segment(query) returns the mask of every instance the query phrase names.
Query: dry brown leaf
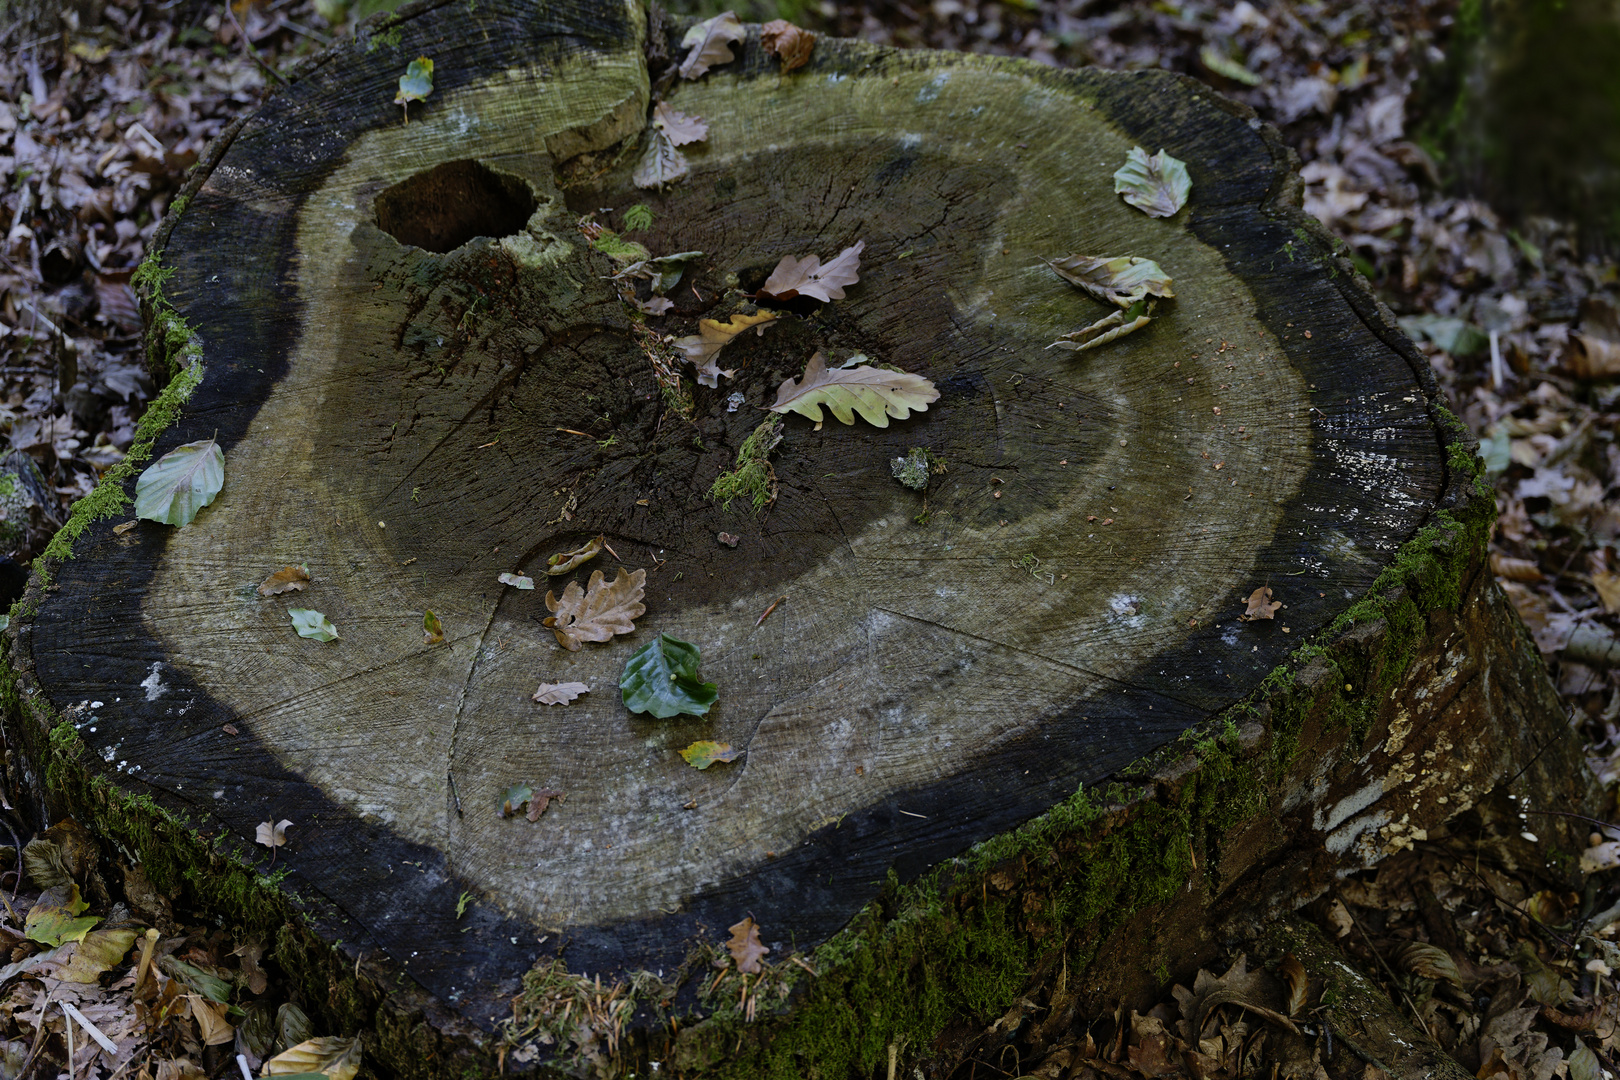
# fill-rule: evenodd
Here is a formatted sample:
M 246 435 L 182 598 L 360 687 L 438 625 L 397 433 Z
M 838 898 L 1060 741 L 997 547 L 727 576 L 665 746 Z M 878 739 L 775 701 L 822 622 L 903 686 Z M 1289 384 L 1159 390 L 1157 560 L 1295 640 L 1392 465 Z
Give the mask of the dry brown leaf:
M 1339 900 L 1335 899 L 1330 906 L 1327 915 L 1328 922 L 1334 927 L 1336 937 L 1341 939 L 1347 936 L 1353 927 L 1353 921 L 1343 903 Z
M 187 994 L 193 1017 L 197 1022 L 205 1045 L 222 1045 L 234 1041 L 235 1029 L 226 1019 L 226 1005 L 213 1002 L 199 994 Z
M 589 686 L 580 682 L 568 682 L 556 684 L 541 683 L 531 699 L 538 703 L 548 705 L 566 704 L 581 695 L 589 692 Z
M 258 595 L 268 596 L 306 589 L 311 579 L 306 567 L 289 565 L 269 576 L 257 589 Z
M 1253 591 L 1247 600 L 1247 608 L 1244 614 L 1238 617 L 1243 621 L 1249 621 L 1263 619 L 1274 619 L 1276 611 L 1283 606 L 1280 602 L 1271 600 L 1273 593 L 1272 589 L 1268 587 L 1260 587 Z
M 1491 570 L 1497 577 L 1520 582 L 1539 582 L 1545 580 L 1538 565 L 1534 560 L 1514 558 L 1491 552 L 1490 557 Z
M 762 309 L 753 315 L 735 314 L 724 323 L 711 319 L 702 319 L 699 324 L 699 334 L 676 339 L 674 344 L 697 369 L 697 377 L 700 385 L 717 388 L 717 377 L 722 375 L 729 379 L 735 374 L 735 369 L 719 369 L 715 359 L 722 348 L 747 329 L 753 328 L 761 337 L 765 329 L 779 319 L 778 313 Z
M 541 789 L 531 793 L 529 800 L 529 808 L 525 816 L 528 821 L 535 822 L 548 809 L 550 800 L 556 799 L 560 805 L 565 799 L 565 793 L 548 789 Z
M 1620 344 L 1603 338 L 1587 334 L 1576 333 L 1570 335 L 1569 345 L 1563 357 L 1563 364 L 1566 370 L 1578 378 L 1593 380 L 1613 378 L 1620 375 Z
M 906 419 L 911 411 L 926 411 L 929 403 L 938 399 L 939 393 L 930 380 L 915 374 L 868 366 L 842 366 L 829 370 L 819 350 L 812 356 L 801 379 L 785 379 L 770 410 L 778 413 L 797 412 L 818 423 L 822 421 L 822 405 L 826 406 L 841 423 L 853 425 L 855 412 L 875 427 L 886 428 L 890 417 Z
M 682 78 L 692 80 L 701 77 L 712 67 L 732 61 L 735 57 L 730 46 L 745 39 L 746 33 L 733 11 L 726 11 L 689 29 L 680 44 L 690 50 L 678 69 Z
M 275 848 L 285 845 L 285 828 L 294 823 L 287 819 L 272 823 L 268 821 L 261 823 L 257 826 L 256 837 L 257 843 L 268 847 Z
M 1436 981 L 1445 980 L 1462 987 L 1462 977 L 1455 960 L 1446 950 L 1429 943 L 1414 941 L 1403 948 L 1399 955 L 1399 962 L 1407 971 L 1419 977 Z
M 654 130 L 647 149 L 632 174 L 633 184 L 644 189 L 657 188 L 661 190 L 664 185 L 686 176 L 689 171 L 689 162 L 667 135 L 659 130 Z
M 1124 309 L 1150 297 L 1174 299 L 1172 280 L 1153 260 L 1135 256 L 1109 257 L 1091 257 L 1071 253 L 1063 258 L 1052 260 L 1049 264 L 1060 277 L 1098 299 Z
M 560 601 L 550 590 L 545 597 L 546 608 L 556 614 L 543 620 L 543 625 L 552 629 L 559 643 L 568 651 L 578 651 L 583 643 L 589 641 L 601 642 L 634 631 L 634 620 L 646 611 L 642 602 L 646 571 L 639 569 L 632 572 L 621 571 L 614 581 L 605 583 L 602 570 L 594 571 L 585 590 L 576 582 L 569 582 Z
M 1287 1002 L 1287 1012 L 1290 1017 L 1297 1016 L 1306 1007 L 1308 992 L 1308 977 L 1303 965 L 1292 952 L 1286 954 L 1278 969 L 1288 989 Z
M 663 296 L 654 296 L 645 301 L 640 300 L 633 297 L 627 297 L 628 301 L 638 309 L 647 314 L 656 315 L 662 315 L 674 307 L 673 302 Z
M 791 71 L 808 63 L 817 35 L 782 19 L 776 19 L 764 24 L 760 32 L 761 45 L 766 53 L 780 57 L 782 72 Z
M 1199 1043 L 1204 1025 L 1211 1012 L 1222 1005 L 1235 1005 L 1297 1034 L 1297 1029 L 1289 1018 L 1263 1004 L 1264 988 L 1263 973 L 1246 969 L 1246 956 L 1240 953 L 1226 974 L 1217 978 L 1206 970 L 1199 970 L 1192 991 L 1178 984 L 1171 990 L 1179 1004 L 1183 1018 L 1181 1035 L 1191 1046 Z
M 265 1062 L 260 1075 L 271 1076 L 316 1072 L 323 1073 L 331 1080 L 353 1080 L 359 1069 L 361 1058 L 361 1044 L 358 1038 L 319 1037 L 304 1041 Z
M 772 950 L 764 946 L 760 939 L 757 925 L 751 917 L 746 918 L 728 928 L 733 937 L 725 944 L 736 965 L 738 972 L 746 974 L 758 974 L 761 969 L 761 959 Z
M 655 107 L 652 121 L 655 128 L 661 130 L 666 138 L 675 146 L 679 146 L 706 139 L 708 128 L 707 123 L 700 117 L 682 113 L 670 107 L 666 102 L 660 101 Z
M 568 573 L 600 553 L 605 544 L 605 533 L 600 535 L 578 548 L 550 556 L 547 561 L 546 573 L 550 576 L 556 576 Z
M 799 260 L 785 255 L 756 295 L 783 301 L 802 296 L 823 301 L 844 299 L 844 287 L 859 282 L 860 253 L 864 250 L 864 239 L 842 251 L 829 263 L 822 265 L 817 256 L 811 255 Z
M 1605 609 L 1611 614 L 1620 613 L 1620 574 L 1604 571 L 1596 571 L 1591 576 L 1592 583 Z

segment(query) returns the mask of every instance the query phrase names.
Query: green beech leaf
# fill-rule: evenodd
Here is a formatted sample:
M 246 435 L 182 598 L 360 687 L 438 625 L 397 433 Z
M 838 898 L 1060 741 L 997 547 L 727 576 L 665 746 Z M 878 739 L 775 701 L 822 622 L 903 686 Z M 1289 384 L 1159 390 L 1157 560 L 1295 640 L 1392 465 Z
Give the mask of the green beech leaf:
M 327 642 L 336 640 L 339 635 L 334 625 L 320 612 L 310 609 L 288 608 L 288 614 L 297 633 L 301 637 Z
M 400 77 L 395 102 L 407 110 L 407 124 L 408 122 L 408 103 L 412 101 L 423 101 L 432 91 L 434 62 L 426 56 L 421 56 L 408 64 L 406 73 Z
M 1128 153 L 1126 164 L 1114 173 L 1116 193 L 1124 193 L 1125 201 L 1153 217 L 1170 217 L 1184 206 L 1190 193 L 1191 181 L 1184 162 L 1170 156 L 1163 150 L 1150 157 L 1139 145 Z
M 665 633 L 640 649 L 628 661 L 620 681 L 624 704 L 634 713 L 649 713 L 656 718 L 666 718 L 682 714 L 704 716 L 718 696 L 716 684 L 701 682 L 698 677 L 699 647 Z
M 81 898 L 76 883 L 45 889 L 27 915 L 24 922 L 24 934 L 27 939 L 53 947 L 59 946 L 69 941 L 80 941 L 101 919 L 93 916 L 80 917 L 89 905 Z
M 188 525 L 202 508 L 210 504 L 222 489 L 224 481 L 224 455 L 213 438 L 179 446 L 148 467 L 137 480 L 135 510 L 137 517 L 177 526 Z

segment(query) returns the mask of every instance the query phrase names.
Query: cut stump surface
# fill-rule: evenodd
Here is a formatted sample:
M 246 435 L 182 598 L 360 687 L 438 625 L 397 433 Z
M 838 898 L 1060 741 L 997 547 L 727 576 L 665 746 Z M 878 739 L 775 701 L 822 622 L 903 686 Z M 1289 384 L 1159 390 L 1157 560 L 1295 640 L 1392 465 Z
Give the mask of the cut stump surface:
M 171 307 L 200 345 L 200 381 L 153 452 L 215 434 L 226 451 L 225 490 L 190 526 L 85 527 L 18 639 L 31 693 L 78 734 L 81 769 L 197 822 L 205 837 L 251 843 L 258 822 L 291 819 L 278 865 L 325 938 L 398 968 L 450 1013 L 484 1025 L 535 960 L 562 953 L 575 972 L 669 968 L 749 913 L 778 955 L 824 943 L 881 891 L 1014 828 L 1256 694 L 1266 676 L 1343 616 L 1468 477 L 1425 365 L 1293 205 L 1296 185 L 1275 132 L 1192 81 L 819 41 L 809 67 L 783 76 L 751 31 L 738 60 L 666 91 L 671 106 L 708 122 L 685 179 L 653 192 L 631 185 L 651 102 L 643 24 L 628 6 L 483 2 L 422 7 L 307 68 L 219 145 L 167 227 L 153 312 Z M 786 380 L 819 349 L 835 364 L 856 353 L 932 379 L 940 399 L 885 429 L 789 416 L 771 464 L 780 487 L 764 514 L 707 495 Z M 864 240 L 859 284 L 726 347 L 717 390 L 686 383 L 691 419 L 660 389 L 648 350 L 736 310 L 784 256 L 832 255 Z M 1141 332 L 1085 353 L 1046 346 L 1107 312 L 1046 265 L 1066 254 L 1148 256 L 1173 277 L 1176 295 Z M 629 654 L 663 631 L 697 644 L 720 699 L 707 716 L 658 721 L 626 713 L 616 686 Z M 593 572 L 647 571 L 646 610 L 632 635 L 566 652 L 543 625 L 545 592 Z M 659 254 L 698 250 L 665 315 L 643 318 L 618 297 L 611 262 L 577 228 L 583 215 L 614 228 L 642 201 L 654 223 L 626 237 Z M 1161 221 L 1123 203 L 1112 178 L 1134 145 L 1184 159 L 1193 179 L 1188 207 Z M 432 57 L 436 87 L 403 124 L 393 85 L 414 56 Z M 895 482 L 890 463 L 922 446 L 946 463 L 922 494 Z M 536 822 L 497 813 L 512 784 L 565 793 Z M 603 534 L 612 550 L 566 577 L 545 578 L 545 559 Z M 317 608 L 339 628 L 331 644 L 295 637 L 286 609 Z M 729 742 L 742 756 L 698 772 L 677 753 L 696 739 Z M 308 590 L 263 598 L 257 584 L 289 563 L 309 567 Z M 591 691 L 563 707 L 531 702 L 537 683 L 578 681 Z M 1270 621 L 1240 621 L 1250 593 L 1268 585 L 1283 606 Z M 156 341 L 157 360 L 179 368 L 197 355 Z M 442 620 L 444 643 L 423 645 L 424 612 Z M 533 592 L 500 585 L 503 571 L 533 576 Z

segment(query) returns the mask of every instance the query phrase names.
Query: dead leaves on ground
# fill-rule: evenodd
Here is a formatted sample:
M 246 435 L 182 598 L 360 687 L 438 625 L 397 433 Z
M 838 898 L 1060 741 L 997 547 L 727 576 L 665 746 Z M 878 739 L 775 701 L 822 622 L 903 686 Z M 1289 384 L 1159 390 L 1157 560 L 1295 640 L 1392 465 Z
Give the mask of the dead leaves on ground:
M 564 683 L 541 683 L 532 696 L 532 700 L 537 703 L 547 705 L 567 704 L 581 695 L 589 692 L 589 686 L 580 682 L 566 682 Z
M 1185 163 L 1171 156 L 1162 149 L 1151 157 L 1138 145 L 1128 153 L 1126 163 L 1114 173 L 1116 193 L 1123 194 L 1125 201 L 1153 217 L 1171 217 L 1184 206 L 1190 192 L 1191 182 Z
M 818 423 L 822 421 L 823 405 L 843 424 L 853 425 L 855 413 L 878 428 L 887 428 L 890 417 L 906 420 L 911 411 L 923 412 L 940 394 L 929 379 L 914 374 L 869 366 L 852 366 L 865 357 L 855 357 L 839 368 L 828 369 L 819 350 L 811 358 L 802 377 L 798 379 L 789 378 L 782 383 L 771 410 L 778 413 L 797 412 Z
M 362 1046 L 360 1038 L 318 1037 L 303 1042 L 264 1062 L 262 1076 L 275 1076 L 318 1073 L 323 1074 L 330 1080 L 353 1080 L 358 1073 L 362 1058 Z
M 735 750 L 730 744 L 711 741 L 696 741 L 680 751 L 680 755 L 695 769 L 704 770 L 718 762 L 732 762 L 740 755 L 740 751 Z
M 1097 299 L 1124 309 L 1152 297 L 1170 299 L 1175 297 L 1172 279 L 1153 261 L 1139 256 L 1095 257 L 1072 253 L 1048 263 L 1059 276 Z
M 1268 620 L 1274 619 L 1276 611 L 1283 607 L 1281 601 L 1272 601 L 1273 591 L 1270 587 L 1263 586 L 1254 590 L 1247 599 L 1245 612 L 1239 616 L 1241 621 Z
M 703 118 L 682 113 L 672 108 L 666 102 L 658 101 L 653 110 L 652 135 L 647 149 L 632 175 L 633 182 L 640 188 L 657 188 L 686 176 L 689 170 L 689 162 L 677 147 L 706 139 L 709 127 Z
M 528 821 L 535 822 L 546 812 L 552 800 L 562 803 L 566 797 L 564 793 L 548 789 L 536 789 L 526 784 L 518 784 L 508 788 L 503 795 L 499 816 L 503 818 L 511 817 L 527 809 L 525 816 Z
M 553 630 L 559 644 L 569 651 L 578 651 L 584 642 L 605 642 L 616 636 L 634 631 L 634 619 L 645 613 L 645 605 L 640 602 L 644 593 L 646 570 L 639 569 L 632 572 L 621 571 L 612 582 L 605 582 L 602 570 L 593 571 L 586 589 L 582 590 L 577 582 L 569 582 L 560 599 L 548 590 L 544 603 L 554 615 L 543 620 L 543 624 Z
M 706 74 L 711 67 L 731 62 L 735 57 L 731 46 L 746 39 L 746 32 L 734 13 L 727 11 L 689 28 L 680 45 L 689 50 L 679 68 L 679 74 L 683 79 L 694 80 Z
M 259 595 L 265 597 L 295 591 L 301 591 L 307 588 L 311 580 L 307 566 L 293 566 L 289 565 L 269 576 L 257 589 Z
M 605 533 L 600 535 L 578 548 L 550 556 L 547 560 L 546 572 L 548 576 L 559 576 L 570 572 L 587 561 L 597 556 L 605 547 Z
M 761 942 L 758 926 L 750 916 L 728 928 L 732 938 L 725 944 L 739 972 L 745 974 L 757 974 L 762 970 L 761 961 L 771 950 Z

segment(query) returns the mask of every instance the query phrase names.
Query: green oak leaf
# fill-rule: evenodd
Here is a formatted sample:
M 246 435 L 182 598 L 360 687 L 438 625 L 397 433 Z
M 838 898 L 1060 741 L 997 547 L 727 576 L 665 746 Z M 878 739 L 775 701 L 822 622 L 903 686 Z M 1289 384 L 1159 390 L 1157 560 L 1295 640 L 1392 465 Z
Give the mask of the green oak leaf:
M 406 112 L 406 121 L 408 124 L 408 104 L 412 101 L 423 101 L 433 91 L 433 74 L 434 62 L 426 56 L 421 56 L 408 64 L 407 71 L 399 79 L 395 102 L 401 105 Z
M 1126 164 L 1114 173 L 1116 193 L 1124 193 L 1125 201 L 1153 217 L 1170 217 L 1185 205 L 1190 192 L 1191 182 L 1185 163 L 1169 155 L 1163 150 L 1150 157 L 1139 145 L 1128 152 Z
M 137 517 L 183 527 L 193 521 L 201 509 L 211 503 L 224 485 L 224 455 L 213 438 L 178 446 L 143 471 L 136 483 L 135 513 Z
M 718 695 L 716 684 L 701 682 L 698 677 L 699 647 L 665 633 L 639 649 L 627 662 L 620 683 L 624 703 L 630 711 L 665 718 L 683 714 L 700 716 L 706 714 Z
M 288 614 L 297 633 L 301 637 L 326 642 L 336 640 L 339 636 L 336 628 L 321 612 L 310 609 L 288 608 Z

